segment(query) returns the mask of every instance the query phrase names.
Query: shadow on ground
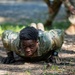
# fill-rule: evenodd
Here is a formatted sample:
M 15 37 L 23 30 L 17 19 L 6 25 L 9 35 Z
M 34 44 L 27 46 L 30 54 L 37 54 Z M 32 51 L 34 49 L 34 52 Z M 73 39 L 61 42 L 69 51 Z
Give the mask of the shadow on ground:
M 66 37 L 65 37 L 63 46 L 62 47 L 60 52 L 59 53 L 59 58 L 61 59 L 61 63 L 56 64 L 50 63 L 49 67 L 48 65 L 49 64 L 43 61 L 34 63 L 33 63 L 21 61 L 18 61 L 12 64 L 2 64 L 1 62 L 2 58 L 6 57 L 7 56 L 2 44 L 2 42 L 0 42 L 0 75 L 2 73 L 10 75 L 12 74 L 13 75 L 75 75 L 75 40 L 74 42 L 75 37 L 68 37 L 70 38 Z

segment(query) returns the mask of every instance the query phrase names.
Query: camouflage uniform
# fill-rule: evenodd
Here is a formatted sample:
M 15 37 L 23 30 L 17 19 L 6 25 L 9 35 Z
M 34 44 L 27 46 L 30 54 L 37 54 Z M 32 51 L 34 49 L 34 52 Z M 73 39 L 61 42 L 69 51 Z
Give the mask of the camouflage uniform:
M 74 12 L 75 10 L 75 0 L 68 0 L 68 2 L 65 1 L 65 5 L 67 9 L 67 13 L 69 18 L 69 20 L 71 23 L 71 24 L 75 25 L 75 21 L 74 23 L 75 17 L 75 12 L 73 13 L 67 8 L 72 7 L 73 7 Z M 72 21 L 73 21 L 73 22 L 72 23 Z
M 69 18 L 69 15 L 72 15 L 69 13 L 71 13 L 69 9 L 70 6 L 74 6 L 75 8 L 75 0 L 43 0 L 47 3 L 49 10 L 49 18 L 44 25 L 49 26 L 47 25 L 51 25 L 55 17 L 59 11 L 62 3 L 64 3 L 65 6 L 67 10 L 66 10 Z
M 45 24 L 43 25 L 47 26 L 50 26 L 52 23 L 59 10 L 61 6 L 62 2 L 61 0 L 44 0 L 46 3 L 48 7 L 49 13 L 49 17 Z
M 38 39 L 40 44 L 39 45 L 37 52 L 38 52 L 38 56 L 40 56 L 46 52 L 50 50 L 56 49 L 56 50 L 60 48 L 61 48 L 61 47 L 63 43 L 63 31 L 62 31 L 59 29 L 55 29 L 53 30 L 42 32 L 39 31 L 39 39 Z M 18 55 L 23 56 L 25 57 L 25 53 L 20 49 L 20 44 L 19 33 L 8 30 L 4 31 L 6 32 L 3 32 L 2 36 L 2 40 L 3 44 L 6 49 L 7 53 L 11 51 L 13 51 L 18 54 Z

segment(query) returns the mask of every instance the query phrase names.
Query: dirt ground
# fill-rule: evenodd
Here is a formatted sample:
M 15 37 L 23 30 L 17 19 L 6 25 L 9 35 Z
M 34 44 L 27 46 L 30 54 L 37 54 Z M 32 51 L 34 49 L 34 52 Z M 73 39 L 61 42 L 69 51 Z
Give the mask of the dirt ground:
M 65 35 L 64 43 L 63 44 L 60 53 L 59 51 L 59 56 L 61 60 L 62 64 L 58 63 L 60 64 L 52 64 L 51 62 L 49 67 L 47 63 L 43 61 L 34 63 L 24 62 L 19 61 L 12 64 L 3 64 L 1 63 L 1 59 L 4 57 L 6 57 L 6 53 L 4 49 L 1 40 L 0 43 L 0 75 L 75 75 L 75 36 L 67 36 Z

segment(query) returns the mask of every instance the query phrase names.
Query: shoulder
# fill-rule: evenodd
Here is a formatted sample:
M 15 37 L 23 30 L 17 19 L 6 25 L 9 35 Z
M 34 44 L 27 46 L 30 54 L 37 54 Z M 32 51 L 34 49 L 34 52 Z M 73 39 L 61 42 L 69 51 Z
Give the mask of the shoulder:
M 7 30 L 3 32 L 2 35 L 2 40 L 7 40 L 8 41 L 14 39 L 16 39 L 18 37 L 19 33 L 11 31 L 12 30 Z

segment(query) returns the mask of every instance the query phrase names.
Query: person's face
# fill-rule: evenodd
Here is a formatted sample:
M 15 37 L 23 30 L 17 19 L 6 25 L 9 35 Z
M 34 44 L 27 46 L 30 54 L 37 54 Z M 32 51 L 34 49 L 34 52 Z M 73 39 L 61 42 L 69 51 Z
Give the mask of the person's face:
M 23 50 L 24 50 L 25 54 L 26 57 L 30 57 L 34 55 L 35 54 L 38 47 L 38 41 L 32 40 L 22 40 L 21 42 Z

